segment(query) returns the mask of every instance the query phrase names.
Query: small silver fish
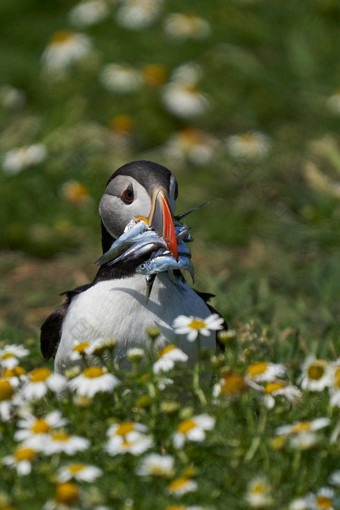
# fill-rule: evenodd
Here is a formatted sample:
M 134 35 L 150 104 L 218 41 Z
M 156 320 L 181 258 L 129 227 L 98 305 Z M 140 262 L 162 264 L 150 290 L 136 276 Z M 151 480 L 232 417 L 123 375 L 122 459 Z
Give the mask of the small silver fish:
M 179 242 L 183 240 L 183 241 L 188 242 L 192 241 L 192 238 L 189 232 L 191 229 L 192 228 L 184 224 L 178 224 L 180 225 L 175 225 L 175 229 L 177 241 Z
M 185 243 L 185 241 L 184 240 L 179 243 L 178 244 L 178 256 L 185 256 L 189 258 L 189 259 L 191 258 L 191 254 L 190 250 Z
M 97 265 L 102 265 L 118 256 L 135 242 L 135 237 L 145 232 L 151 228 L 142 220 L 137 220 L 139 221 L 131 220 L 125 228 L 124 233 L 116 240 L 112 244 L 109 250 L 106 252 L 99 258 L 95 262 Z
M 141 264 L 137 267 L 136 272 L 144 275 L 149 275 L 156 274 L 161 272 L 172 271 L 178 269 L 188 270 L 190 273 L 193 280 L 194 278 L 194 267 L 192 262 L 187 256 L 181 255 L 178 257 L 178 261 L 171 255 L 160 255 L 149 260 Z
M 167 247 L 166 243 L 164 239 L 157 236 L 152 236 L 152 238 L 147 238 L 136 243 L 131 246 L 120 255 L 113 260 L 109 261 L 108 264 L 110 266 L 115 264 L 119 262 L 123 262 L 129 260 L 135 260 L 144 255 L 148 253 L 152 254 L 151 253 L 160 248 L 164 249 Z

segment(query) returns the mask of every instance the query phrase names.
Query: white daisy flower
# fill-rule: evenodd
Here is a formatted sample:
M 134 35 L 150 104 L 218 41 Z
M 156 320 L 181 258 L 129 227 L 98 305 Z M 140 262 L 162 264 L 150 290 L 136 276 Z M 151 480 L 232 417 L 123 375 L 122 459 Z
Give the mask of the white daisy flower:
M 96 393 L 101 392 L 112 392 L 120 383 L 119 379 L 111 373 L 107 373 L 106 367 L 92 366 L 86 368 L 82 373 L 69 381 L 69 388 L 79 396 L 85 396 L 91 398 L 93 398 Z
M 16 365 L 13 369 L 5 369 L 3 373 L 3 378 L 8 380 L 13 387 L 17 389 L 20 385 L 26 382 L 28 378 L 27 373 L 20 365 Z
M 22 401 L 19 395 L 15 393 L 14 387 L 8 379 L 0 378 L 0 417 L 1 421 L 9 421 L 11 414 L 13 408 L 22 404 Z
M 184 83 L 193 85 L 197 85 L 203 75 L 203 71 L 201 67 L 195 62 L 185 62 L 173 70 L 171 74 L 171 83 Z
M 108 429 L 107 433 L 109 440 L 105 448 L 106 451 L 111 455 L 116 455 L 122 453 L 130 453 L 133 455 L 139 455 L 153 446 L 153 440 L 151 436 L 147 435 L 148 430 L 147 427 L 141 424 L 130 422 L 121 422 L 123 423 L 113 425 Z
M 171 37 L 178 39 L 203 39 L 209 36 L 211 32 L 210 24 L 207 21 L 193 13 L 173 13 L 166 18 L 164 26 L 165 33 Z
M 198 334 L 205 336 L 209 336 L 212 331 L 223 329 L 224 319 L 215 313 L 204 319 L 192 316 L 188 317 L 183 315 L 178 316 L 174 321 L 172 326 L 176 334 L 183 334 L 187 335 L 187 341 L 193 342 L 197 338 Z
M 266 135 L 262 133 L 257 131 L 247 133 L 238 135 L 233 135 L 227 138 L 226 145 L 227 149 L 232 157 L 238 159 L 251 160 L 260 159 L 267 155 L 270 149 L 271 144 L 269 139 Z
M 69 482 L 61 482 L 57 484 L 56 489 L 55 498 L 52 500 L 48 500 L 43 507 L 43 510 L 68 510 L 72 507 L 73 508 L 79 508 L 77 504 L 79 501 L 79 490 L 76 484 Z
M 309 506 L 307 501 L 306 498 L 299 498 L 292 501 L 291 501 L 289 505 L 288 510 L 309 510 Z
M 248 390 L 248 385 L 242 375 L 232 372 L 227 372 L 219 381 L 219 382 L 214 385 L 213 390 L 213 397 L 222 397 L 229 398 L 237 396 L 244 392 Z
M 7 456 L 2 459 L 2 463 L 8 466 L 15 467 L 17 471 L 18 475 L 24 476 L 31 473 L 32 466 L 32 462 L 35 457 L 37 452 L 32 448 L 24 446 L 18 446 L 14 452 L 13 455 Z
M 11 370 L 19 364 L 19 359 L 28 355 L 29 351 L 21 345 L 6 345 L 4 348 L 0 349 L 0 365 L 6 369 Z
M 255 362 L 248 366 L 246 370 L 245 377 L 248 383 L 248 384 L 262 382 L 273 382 L 277 377 L 281 377 L 285 376 L 286 372 L 284 365 L 270 362 Z M 258 387 L 255 388 L 258 389 Z
M 300 400 L 302 395 L 299 389 L 292 385 L 288 385 L 280 381 L 275 381 L 266 384 L 263 388 L 264 393 L 263 398 L 265 406 L 269 409 L 272 409 L 275 405 L 276 402 L 275 397 L 279 396 L 283 397 L 288 401 L 292 403 Z
M 71 24 L 81 28 L 94 25 L 104 20 L 108 16 L 109 12 L 107 3 L 103 0 L 88 0 L 90 1 L 83 2 L 77 5 L 70 10 L 68 14 L 68 18 Z
M 162 455 L 155 453 L 151 453 L 143 458 L 140 463 L 136 471 L 139 476 L 147 476 L 168 477 L 172 477 L 174 469 L 174 465 L 175 459 L 170 455 Z
M 134 92 L 140 89 L 143 83 L 142 75 L 140 71 L 136 70 L 127 64 L 119 64 L 111 63 L 105 65 L 99 75 L 99 80 L 103 87 L 110 92 L 121 94 L 126 94 Z
M 117 11 L 116 18 L 118 24 L 127 29 L 132 30 L 140 30 L 148 27 L 158 18 L 162 4 L 162 0 L 124 0 Z
M 136 347 L 134 348 L 128 349 L 127 354 L 127 358 L 133 363 L 137 363 L 141 361 L 144 357 L 145 356 L 145 352 L 144 349 Z
M 45 455 L 51 455 L 62 452 L 68 455 L 72 455 L 79 451 L 83 451 L 90 447 L 90 442 L 85 438 L 76 435 L 72 436 L 62 430 L 53 432 L 47 436 L 42 445 L 41 450 Z
M 10 110 L 17 110 L 24 106 L 26 99 L 26 95 L 24 91 L 7 84 L 0 87 L 0 103 L 5 109 Z
M 204 440 L 206 436 L 205 431 L 212 430 L 215 425 L 215 418 L 212 417 L 206 414 L 202 414 L 193 417 L 189 419 L 182 421 L 177 427 L 176 431 L 173 436 L 173 443 L 175 448 L 182 448 L 186 441 L 196 442 L 200 442 Z
M 246 500 L 249 505 L 253 508 L 262 508 L 267 506 L 271 506 L 273 502 L 271 495 L 271 488 L 266 478 L 262 477 L 256 477 L 249 483 L 246 496 Z
M 24 398 L 28 400 L 38 400 L 45 396 L 49 390 L 50 390 L 56 393 L 60 393 L 66 389 L 67 385 L 67 381 L 65 377 L 60 374 L 53 373 L 48 369 L 44 367 L 35 369 L 28 373 L 28 381 L 22 389 L 21 391 Z
M 331 380 L 330 387 L 330 405 L 333 406 L 340 407 L 340 358 L 331 366 L 332 370 Z
M 92 49 L 92 44 L 90 39 L 87 35 L 66 30 L 60 30 L 53 35 L 42 56 L 42 64 L 46 70 L 54 72 L 66 70 L 69 66 L 80 60 L 89 54 Z
M 340 470 L 336 470 L 330 475 L 328 480 L 330 484 L 337 486 L 335 487 L 340 487 Z
M 302 450 L 306 450 L 310 448 L 315 445 L 318 440 L 318 436 L 315 432 L 329 425 L 331 421 L 327 418 L 319 418 L 309 422 L 297 422 L 292 425 L 285 425 L 277 428 L 275 432 L 278 436 L 289 436 L 289 445 L 293 448 Z
M 327 98 L 326 102 L 327 108 L 328 106 L 329 111 L 335 115 L 340 115 L 340 90 L 339 90 L 333 94 L 329 97 Z
M 332 379 L 332 368 L 330 364 L 324 360 L 318 359 L 313 355 L 307 357 L 302 367 L 302 374 L 299 380 L 302 389 L 306 389 L 310 391 L 322 391 L 327 387 L 331 385 Z
M 47 153 L 45 146 L 41 144 L 34 144 L 34 145 L 17 148 L 11 150 L 4 155 L 3 166 L 3 170 L 5 174 L 10 175 L 15 175 L 19 173 L 29 167 L 38 165 L 46 159 Z
M 102 475 L 102 470 L 96 466 L 79 463 L 73 463 L 61 467 L 58 471 L 57 476 L 59 482 L 66 482 L 72 479 L 79 481 L 91 482 L 95 481 L 98 477 Z
M 181 496 L 187 493 L 196 491 L 198 486 L 197 482 L 193 480 L 186 477 L 182 477 L 174 480 L 170 483 L 167 490 L 168 490 L 169 494 L 177 496 Z
M 162 349 L 158 355 L 158 360 L 154 363 L 153 367 L 153 371 L 156 375 L 162 372 L 167 372 L 173 369 L 176 362 L 185 362 L 188 360 L 188 356 L 180 349 L 174 345 L 171 344 L 166 346 Z
M 178 117 L 186 119 L 187 118 L 193 118 L 203 114 L 208 110 L 210 103 L 208 96 L 200 91 L 195 84 L 180 82 L 172 82 L 163 87 L 162 98 L 164 106 L 168 112 Z
M 307 494 L 306 499 L 308 505 L 308 509 L 315 510 L 334 510 L 335 500 L 334 502 L 335 493 L 333 489 L 326 487 L 321 487 L 315 494 L 311 493 Z
M 21 441 L 26 446 L 39 450 L 44 441 L 52 429 L 65 426 L 67 424 L 67 420 L 63 418 L 60 412 L 56 410 L 49 413 L 43 418 L 38 418 L 30 413 L 26 412 L 22 412 L 22 418 L 18 421 L 17 428 L 13 438 L 17 441 Z
M 178 164 L 182 163 L 186 160 L 196 165 L 207 165 L 212 161 L 219 149 L 219 143 L 218 139 L 203 131 L 193 128 L 187 128 L 171 136 L 168 140 L 163 149 L 166 157 L 172 160 L 177 160 Z

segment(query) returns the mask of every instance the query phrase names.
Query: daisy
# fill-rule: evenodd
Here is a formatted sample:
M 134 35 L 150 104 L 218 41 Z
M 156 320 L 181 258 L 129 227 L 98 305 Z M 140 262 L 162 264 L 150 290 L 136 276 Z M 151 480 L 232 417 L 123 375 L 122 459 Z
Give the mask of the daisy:
M 0 103 L 5 109 L 10 110 L 17 110 L 24 106 L 26 101 L 26 95 L 24 91 L 7 84 L 0 87 Z
M 246 370 L 245 377 L 248 383 L 250 384 L 253 382 L 273 382 L 276 377 L 283 377 L 286 372 L 285 366 L 281 364 L 277 364 L 270 362 L 264 362 L 255 362 L 248 366 Z
M 206 437 L 205 431 L 214 429 L 215 423 L 215 418 L 211 417 L 206 414 L 201 414 L 180 422 L 173 436 L 173 443 L 175 448 L 182 448 L 186 441 L 199 442 L 203 441 Z
M 107 433 L 109 440 L 105 448 L 110 455 L 115 455 L 121 453 L 130 453 L 133 455 L 139 455 L 153 446 L 153 439 L 147 434 L 148 430 L 147 427 L 141 424 L 130 422 L 122 422 L 122 423 L 113 425 L 108 429 Z
M 104 66 L 99 76 L 99 80 L 103 87 L 110 92 L 121 94 L 126 94 L 134 92 L 140 89 L 143 83 L 142 77 L 141 73 L 130 66 L 126 64 L 119 64 L 111 63 Z
M 196 165 L 208 165 L 216 155 L 217 150 L 218 152 L 219 141 L 214 137 L 208 133 L 194 128 L 187 128 L 171 136 L 164 147 L 164 152 L 167 158 L 176 160 L 180 163 L 182 163 L 186 160 Z
M 39 450 L 44 441 L 52 429 L 65 426 L 67 422 L 62 416 L 59 411 L 52 411 L 43 418 L 38 418 L 30 413 L 26 412 L 23 413 L 22 419 L 19 420 L 17 424 L 18 428 L 13 436 L 16 441 L 22 441 L 25 446 Z
M 340 487 L 340 470 L 336 470 L 329 476 L 329 480 L 328 480 L 330 484 L 337 486 L 335 487 Z
M 192 118 L 201 115 L 207 111 L 210 103 L 208 96 L 201 92 L 195 84 L 180 82 L 174 82 L 166 85 L 163 90 L 162 97 L 163 104 L 167 111 L 176 116 L 182 118 Z
M 187 335 L 187 340 L 192 342 L 198 337 L 198 333 L 204 336 L 209 336 L 213 330 L 214 331 L 219 330 L 223 328 L 224 319 L 217 314 L 211 314 L 208 318 L 204 319 L 191 316 L 189 317 L 181 315 L 176 318 L 173 323 L 174 332 L 177 334 L 183 334 Z
M 132 30 L 140 30 L 148 27 L 158 18 L 162 4 L 162 0 L 122 0 L 121 6 L 117 11 L 116 19 L 118 24 L 127 29 Z
M 258 159 L 262 158 L 268 154 L 270 147 L 270 142 L 268 137 L 262 133 L 257 131 L 247 133 L 238 135 L 233 135 L 227 138 L 226 145 L 227 149 L 232 157 L 238 159 L 251 160 Z
M 70 10 L 68 14 L 68 18 L 71 24 L 81 28 L 94 25 L 104 20 L 108 16 L 109 12 L 108 6 L 104 0 L 88 0 L 90 1 L 83 2 L 77 5 Z
M 309 508 L 310 508 L 306 499 L 307 498 L 300 498 L 293 500 L 289 505 L 288 510 L 309 510 Z
M 249 505 L 253 508 L 260 508 L 268 506 L 272 506 L 271 505 L 273 501 L 270 494 L 271 488 L 267 480 L 263 477 L 256 477 L 249 483 L 247 493 L 245 498 Z
M 326 360 L 316 359 L 314 355 L 312 355 L 307 357 L 302 367 L 302 374 L 299 381 L 302 389 L 306 389 L 310 391 L 322 391 L 331 384 L 332 378 L 332 368 Z
M 68 455 L 72 455 L 79 451 L 84 451 L 90 446 L 90 442 L 86 439 L 82 437 L 76 435 L 72 436 L 61 430 L 53 431 L 53 432 L 47 436 L 41 447 L 41 451 L 46 455 L 52 455 L 56 453 L 64 452 Z
M 82 373 L 69 381 L 69 388 L 79 396 L 85 396 L 91 398 L 98 392 L 112 392 L 120 383 L 119 379 L 112 374 L 108 373 L 106 367 L 93 366 L 85 368 Z
M 128 349 L 127 353 L 127 357 L 131 362 L 132 363 L 138 363 L 144 358 L 145 354 L 145 353 L 144 349 L 135 347 L 137 348 L 134 348 Z
M 312 493 L 307 494 L 306 499 L 308 506 L 311 510 L 334 510 L 334 503 L 335 505 L 334 499 L 335 493 L 333 489 L 327 487 L 323 487 L 318 490 L 316 494 Z
M 147 86 L 157 87 L 164 84 L 166 82 L 168 73 L 165 67 L 155 64 L 149 64 L 143 68 L 142 72 L 144 81 Z
M 332 375 L 330 387 L 330 405 L 340 407 L 340 359 L 338 359 L 332 367 Z
M 248 387 L 244 377 L 236 373 L 230 371 L 220 379 L 220 381 L 214 385 L 213 390 L 213 397 L 224 397 L 228 398 L 238 396 L 243 392 L 247 391 Z
M 26 385 L 22 388 L 22 395 L 25 399 L 30 400 L 36 400 L 40 399 L 46 395 L 49 389 L 50 390 L 56 393 L 59 393 L 65 390 L 67 385 L 67 379 L 61 375 L 56 373 L 52 373 L 49 369 L 43 367 L 32 370 L 28 375 L 28 381 Z
M 42 56 L 42 63 L 45 69 L 53 72 L 62 71 L 68 68 L 69 66 L 83 58 L 89 54 L 92 48 L 92 44 L 90 38 L 84 34 L 74 32 L 67 30 L 61 30 L 54 33 Z
M 16 404 L 19 405 L 21 401 L 17 394 L 16 395 L 14 387 L 8 379 L 0 378 L 0 419 L 3 421 L 8 421 L 11 415 L 11 410 Z
M 6 369 L 11 370 L 19 364 L 19 359 L 28 355 L 29 351 L 20 345 L 6 345 L 4 348 L 0 349 L 0 365 Z
M 275 381 L 266 384 L 263 389 L 264 394 L 263 398 L 265 406 L 269 409 L 272 409 L 275 405 L 275 397 L 280 396 L 284 397 L 288 401 L 292 403 L 297 401 L 301 399 L 302 394 L 298 388 L 292 385 L 288 385 L 280 381 Z
M 72 478 L 78 481 L 92 482 L 102 475 L 102 470 L 96 466 L 83 464 L 84 463 L 73 463 L 66 466 L 62 466 L 58 471 L 57 475 L 59 482 L 66 482 L 72 479 Z
M 292 425 L 285 425 L 277 428 L 275 432 L 279 436 L 289 436 L 289 443 L 291 447 L 303 450 L 306 450 L 312 447 L 317 442 L 318 438 L 314 432 L 328 426 L 330 424 L 330 420 L 327 418 L 319 418 L 309 422 L 297 422 Z
M 18 388 L 21 384 L 27 381 L 28 377 L 27 378 L 27 373 L 21 366 L 17 365 L 12 369 L 5 369 L 3 373 L 3 378 L 8 380 L 10 383 L 14 388 Z
M 183 478 L 178 478 L 172 481 L 168 487 L 168 491 L 171 495 L 180 496 L 181 496 L 187 493 L 196 491 L 198 486 L 197 482 L 185 477 L 181 477 Z
M 16 468 L 18 475 L 27 475 L 31 473 L 32 466 L 32 462 L 35 458 L 37 451 L 31 448 L 24 446 L 18 446 L 14 452 L 13 455 L 7 456 L 2 459 L 3 464 Z
M 166 477 L 170 477 L 173 475 L 174 465 L 175 459 L 170 455 L 162 455 L 155 453 L 151 453 L 143 458 L 141 462 L 136 471 L 139 476 L 149 476 Z
M 87 187 L 83 184 L 77 181 L 68 181 L 62 185 L 61 192 L 62 197 L 67 201 L 71 203 L 79 204 L 88 203 L 91 198 Z
M 69 482 L 63 482 L 57 484 L 56 488 L 55 499 L 46 503 L 43 510 L 68 510 L 72 505 L 72 507 L 78 502 L 79 498 L 79 490 L 77 486 L 73 483 Z
M 162 372 L 167 372 L 173 369 L 176 362 L 185 362 L 188 360 L 188 356 L 180 349 L 174 345 L 171 344 L 166 346 L 162 349 L 158 355 L 158 360 L 154 363 L 153 367 L 153 371 L 156 375 Z
M 203 39 L 209 36 L 211 32 L 210 26 L 208 22 L 202 18 L 194 14 L 190 13 L 173 13 L 168 16 L 165 21 L 164 28 L 166 34 L 174 38 L 179 39 Z
M 3 170 L 5 174 L 10 175 L 15 175 L 19 173 L 29 167 L 39 165 L 46 159 L 47 153 L 45 146 L 41 144 L 34 144 L 34 145 L 17 148 L 11 150 L 4 155 L 3 166 Z

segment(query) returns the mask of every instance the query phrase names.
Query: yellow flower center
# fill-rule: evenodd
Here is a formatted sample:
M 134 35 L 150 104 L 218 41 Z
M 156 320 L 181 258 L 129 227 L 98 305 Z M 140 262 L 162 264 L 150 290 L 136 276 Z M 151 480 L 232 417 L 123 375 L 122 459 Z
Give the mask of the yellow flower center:
M 192 419 L 189 419 L 182 422 L 178 425 L 177 430 L 178 432 L 185 435 L 186 434 L 197 426 L 196 422 Z
M 178 505 L 175 505 L 167 507 L 166 508 L 165 510 L 186 510 L 186 507 L 184 506 L 179 505 L 177 506 Z
M 100 377 L 104 375 L 105 374 L 105 370 L 104 372 L 103 368 L 97 366 L 93 366 L 85 369 L 83 373 L 84 377 L 92 379 Z
M 50 41 L 51 43 L 56 44 L 61 44 L 70 41 L 74 36 L 72 32 L 67 30 L 61 30 L 54 33 Z
M 198 93 L 198 91 L 196 85 L 192 84 L 187 84 L 183 86 L 183 90 L 188 93 L 193 95 L 197 95 Z
M 81 203 L 88 199 L 89 195 L 88 189 L 84 184 L 77 182 L 68 182 L 63 187 L 63 192 L 64 196 L 69 202 L 76 203 Z M 81 345 L 87 344 L 78 352 L 83 352 L 85 348 L 89 346 L 89 342 L 84 342 L 79 344 L 72 350 L 77 351 L 76 347 L 83 346 Z
M 28 461 L 32 461 L 35 456 L 36 452 L 33 449 L 24 447 L 20 447 L 15 450 L 14 454 L 14 458 L 15 458 L 17 462 Z
M 189 481 L 188 479 L 183 477 L 184 478 L 179 478 L 174 480 L 169 486 L 169 491 L 172 492 L 177 492 L 177 491 L 182 489 L 183 488 L 187 485 Z
M 255 377 L 264 373 L 265 373 L 268 367 L 268 363 L 266 362 L 255 362 L 248 367 L 246 372 L 249 377 Z
M 54 431 L 51 436 L 53 441 L 61 441 L 59 442 L 67 441 L 70 439 L 70 435 L 62 431 Z
M 340 389 L 340 366 L 336 368 L 334 376 L 334 384 L 335 388 Z
M 257 140 L 256 136 L 250 133 L 245 133 L 247 134 L 240 135 L 239 138 L 241 141 L 247 143 L 252 144 L 257 142 Z
M 50 426 L 45 420 L 41 419 L 37 419 L 31 428 L 32 432 L 35 434 L 44 434 L 48 433 L 51 428 Z
M 73 347 L 73 351 L 76 352 L 83 353 L 90 345 L 90 343 L 88 342 L 82 342 Z
M 74 484 L 69 482 L 64 482 L 66 483 L 62 483 L 58 484 L 56 492 L 56 496 L 55 498 L 57 503 L 65 504 L 70 505 L 74 504 L 78 499 L 79 495 L 78 487 Z
M 319 509 L 325 510 L 330 509 L 333 505 L 333 503 L 331 499 L 325 496 L 317 496 L 316 498 L 316 502 Z
M 117 435 L 124 436 L 133 431 L 134 429 L 135 431 L 135 427 L 133 422 L 122 422 L 118 427 L 115 433 Z
M 166 82 L 167 76 L 167 72 L 165 68 L 161 66 L 157 65 L 149 65 L 144 68 L 143 73 L 145 82 L 149 85 L 153 86 L 157 86 L 161 85 Z
M 300 433 L 307 432 L 311 430 L 311 424 L 308 422 L 299 422 L 292 426 L 292 433 Z
M 2 379 L 1 381 L 0 379 L 0 401 L 2 401 L 9 400 L 12 396 L 14 392 L 14 390 L 11 385 L 7 380 Z
M 72 474 L 76 474 L 84 470 L 85 465 L 81 463 L 76 463 L 74 464 L 70 464 L 68 468 L 70 473 Z
M 260 482 L 256 484 L 251 488 L 251 492 L 257 494 L 264 494 L 266 490 L 266 485 L 262 482 Z
M 268 394 L 274 393 L 274 392 L 284 388 L 285 387 L 283 383 L 278 382 L 274 382 L 266 385 L 264 389 L 264 392 Z
M 308 368 L 307 372 L 309 379 L 314 380 L 320 380 L 323 376 L 325 372 L 325 367 L 326 363 L 324 361 L 320 360 L 315 360 L 313 364 Z
M 1 355 L 1 359 L 5 360 L 8 359 L 15 357 L 13 353 L 9 352 L 8 352 L 6 353 L 5 353 Z
M 247 385 L 244 379 L 241 375 L 231 372 L 224 376 L 221 382 L 221 394 L 226 396 L 233 395 L 243 392 L 247 390 Z
M 132 131 L 133 125 L 133 119 L 130 115 L 118 115 L 114 117 L 110 123 L 110 126 L 112 130 L 120 133 L 129 133 Z
M 158 358 L 160 358 L 164 356 L 166 354 L 178 348 L 174 345 L 170 344 L 170 345 L 165 346 L 160 352 L 158 355 Z
M 31 382 L 33 383 L 37 383 L 46 381 L 51 374 L 51 372 L 49 369 L 45 368 L 37 368 L 39 369 L 35 369 L 30 372 L 31 378 Z
M 26 374 L 26 372 L 22 367 L 18 366 L 17 366 L 12 369 L 6 369 L 4 372 L 4 376 L 5 378 L 18 377 Z M 1 507 L 0 509 L 1 510 Z
M 183 129 L 180 133 L 180 138 L 182 142 L 186 145 L 190 145 L 189 146 L 197 144 L 199 141 L 199 134 L 197 130 L 188 128 L 189 129 Z
M 188 325 L 189 328 L 197 330 L 201 329 L 206 328 L 206 324 L 203 320 L 199 319 L 193 319 Z

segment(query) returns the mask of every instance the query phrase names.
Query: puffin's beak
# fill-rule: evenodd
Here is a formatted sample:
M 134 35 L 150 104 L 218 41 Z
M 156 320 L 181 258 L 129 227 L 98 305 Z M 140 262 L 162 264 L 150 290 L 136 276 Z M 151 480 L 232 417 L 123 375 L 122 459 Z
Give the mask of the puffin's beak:
M 148 219 L 149 223 L 160 236 L 164 238 L 169 249 L 177 260 L 178 256 L 178 251 L 177 242 L 173 218 L 166 195 L 163 190 L 157 190 L 152 197 L 152 205 L 150 215 Z

